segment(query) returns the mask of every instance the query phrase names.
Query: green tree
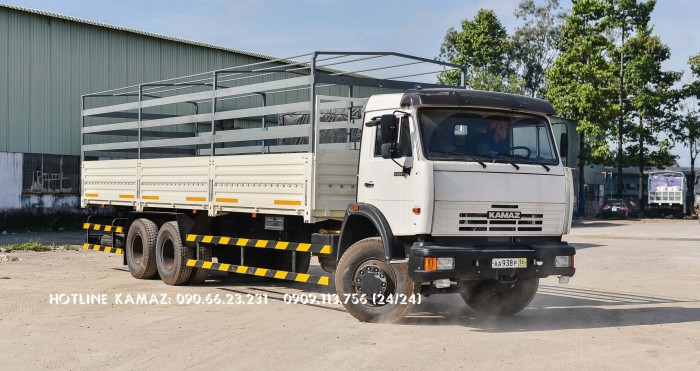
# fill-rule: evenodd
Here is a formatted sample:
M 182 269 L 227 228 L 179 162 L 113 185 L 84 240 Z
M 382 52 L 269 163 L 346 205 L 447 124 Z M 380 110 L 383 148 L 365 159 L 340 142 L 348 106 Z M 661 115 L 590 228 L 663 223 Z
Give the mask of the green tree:
M 672 137 L 676 143 L 680 143 L 688 149 L 691 169 L 690 181 L 694 182 L 696 178 L 695 166 L 697 158 L 700 153 L 700 112 L 696 109 L 691 109 L 691 104 L 685 104 L 682 108 L 683 113 L 679 114 L 676 118 L 675 124 L 672 131 Z M 688 63 L 694 80 L 684 85 L 681 91 L 681 97 L 690 100 L 696 100 L 700 99 L 700 54 L 690 57 Z M 694 189 L 689 186 L 687 195 L 688 205 L 692 204 Z
M 586 163 L 600 163 L 609 153 L 606 139 L 612 128 L 612 122 L 617 112 L 615 108 L 614 70 L 606 56 L 612 45 L 606 33 L 608 29 L 605 20 L 607 5 L 604 0 L 573 0 L 571 13 L 562 29 L 562 35 L 557 46 L 561 53 L 556 60 L 553 67 L 545 72 L 549 82 L 546 96 L 561 116 L 577 121 L 581 146 L 579 150 L 579 190 L 583 192 L 585 181 L 583 174 Z M 584 197 L 579 197 L 580 202 Z
M 698 54 L 690 57 L 688 62 L 691 70 L 691 74 L 695 77 L 695 80 L 685 85 L 683 89 L 683 96 L 687 98 L 694 98 L 700 100 L 700 52 Z
M 510 58 L 510 41 L 506 30 L 492 10 L 480 9 L 473 20 L 464 19 L 461 24 L 461 30 L 457 31 L 453 28 L 448 30 L 440 50 L 439 60 L 466 66 L 466 85 L 475 89 L 511 92 L 518 93 L 522 91 L 521 85 L 517 82 Z M 460 71 L 446 71 L 439 75 L 439 83 L 454 84 L 460 84 Z
M 641 155 L 644 156 L 644 169 L 651 167 L 664 168 L 670 166 L 677 166 L 677 156 L 672 154 L 671 151 L 674 145 L 673 141 L 667 138 L 658 141 L 655 137 L 651 137 L 655 143 L 654 147 L 659 147 L 654 149 L 645 143 L 640 147 L 639 143 L 630 144 L 624 148 L 623 157 L 623 167 L 638 167 L 640 154 L 639 149 L 642 148 L 642 152 Z
M 515 29 L 512 39 L 512 54 L 518 67 L 518 71 L 524 83 L 527 94 L 538 97 L 544 97 L 546 88 L 545 71 L 552 67 L 559 53 L 556 46 L 561 37 L 562 27 L 568 14 L 562 9 L 558 0 L 546 0 L 544 5 L 537 5 L 535 0 L 522 0 L 515 12 L 516 17 L 525 24 Z
M 661 70 L 661 64 L 670 57 L 670 49 L 652 34 L 653 28 L 649 26 L 651 14 L 655 5 L 655 0 L 640 2 L 636 0 L 572 0 L 572 11 L 563 28 L 559 48 L 562 52 L 547 75 L 549 81 L 547 96 L 561 114 L 579 122 L 579 129 L 583 138 L 589 139 L 580 153 L 581 162 L 602 162 L 606 164 L 618 164 L 618 174 L 624 164 L 640 166 L 640 175 L 646 165 L 666 166 L 675 163 L 675 157 L 670 154 L 671 141 L 660 141 L 656 138 L 666 130 L 676 102 L 672 86 L 680 77 L 679 73 Z M 621 177 L 618 177 L 618 197 L 622 191 Z M 609 142 L 617 142 L 617 151 L 612 151 Z M 640 181 L 640 196 L 644 184 Z
M 626 115 L 622 131 L 624 140 L 629 143 L 637 143 L 626 148 L 627 159 L 623 158 L 623 165 L 639 167 L 639 205 L 644 206 L 644 170 L 646 166 L 664 167 L 676 164 L 676 157 L 670 153 L 672 146 L 668 140 L 658 141 L 659 133 L 669 133 L 679 95 L 672 87 L 681 78 L 681 72 L 662 70 L 662 63 L 670 58 L 670 48 L 664 45 L 658 36 L 652 35 L 652 29 L 647 25 L 640 25 L 635 35 L 627 41 L 623 48 L 627 56 L 625 72 Z
M 618 174 L 622 172 L 624 152 L 623 147 L 625 142 L 626 126 L 631 125 L 630 116 L 634 115 L 634 111 L 626 107 L 627 97 L 627 89 L 626 72 L 631 61 L 640 57 L 639 52 L 640 48 L 635 48 L 635 42 L 629 39 L 631 34 L 643 32 L 649 28 L 651 13 L 655 6 L 656 0 L 649 0 L 645 2 L 638 2 L 638 0 L 605 0 L 606 15 L 602 22 L 607 25 L 608 30 L 615 40 L 619 40 L 619 44 L 611 49 L 612 59 L 618 61 L 617 68 L 619 72 L 616 77 L 618 90 L 617 123 L 614 131 L 617 143 L 617 158 Z M 622 176 L 617 176 L 617 197 L 622 197 Z M 639 155 L 644 155 L 642 150 Z
M 694 189 L 692 185 L 696 177 L 695 166 L 697 158 L 700 153 L 700 115 L 697 111 L 689 109 L 686 105 L 684 113 L 679 115 L 673 135 L 674 139 L 677 143 L 682 143 L 682 145 L 688 149 L 689 154 L 691 171 L 687 197 L 687 205 L 693 205 L 693 199 Z

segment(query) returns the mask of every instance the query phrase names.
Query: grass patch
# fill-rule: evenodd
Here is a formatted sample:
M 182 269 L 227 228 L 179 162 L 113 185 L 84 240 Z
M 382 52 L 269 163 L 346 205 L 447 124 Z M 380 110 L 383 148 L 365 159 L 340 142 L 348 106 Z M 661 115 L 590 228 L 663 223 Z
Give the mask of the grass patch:
M 19 251 L 37 251 L 42 252 L 46 251 L 63 250 L 79 250 L 79 248 L 74 246 L 68 245 L 58 245 L 53 243 L 49 245 L 32 241 L 31 241 L 20 244 L 0 245 L 6 252 Z

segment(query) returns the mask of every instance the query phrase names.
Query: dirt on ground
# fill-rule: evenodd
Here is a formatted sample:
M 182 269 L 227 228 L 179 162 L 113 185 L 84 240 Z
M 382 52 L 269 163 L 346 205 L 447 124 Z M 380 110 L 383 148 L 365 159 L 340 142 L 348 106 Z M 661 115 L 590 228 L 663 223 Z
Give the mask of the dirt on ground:
M 324 287 L 238 276 L 214 275 L 203 285 L 174 287 L 157 280 L 134 280 L 118 255 L 89 251 L 19 252 L 3 253 L 19 259 L 0 263 L 0 369 L 183 369 L 187 368 L 360 369 L 376 368 L 387 369 L 700 369 L 700 226 L 697 221 L 663 220 L 637 221 L 580 221 L 565 239 L 577 247 L 576 264 L 577 272 L 568 285 L 560 285 L 556 277 L 541 280 L 540 290 L 530 306 L 512 318 L 490 318 L 474 314 L 457 294 L 427 296 L 404 321 L 394 324 L 370 324 L 358 322 L 338 304 L 286 304 L 288 294 L 317 295 L 334 293 L 333 286 Z M 61 236 L 70 240 L 65 243 L 81 244 L 80 233 Z M 324 274 L 314 260 L 311 274 Z

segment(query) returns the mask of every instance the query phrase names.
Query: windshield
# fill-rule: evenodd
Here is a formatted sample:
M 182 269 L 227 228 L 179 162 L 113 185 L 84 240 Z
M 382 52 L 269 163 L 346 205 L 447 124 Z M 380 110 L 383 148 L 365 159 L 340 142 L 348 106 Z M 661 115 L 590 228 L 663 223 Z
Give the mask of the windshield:
M 530 115 L 481 110 L 423 108 L 418 113 L 418 120 L 424 154 L 428 159 L 435 160 L 467 161 L 501 159 L 511 162 L 548 164 L 553 165 L 559 164 L 548 123 L 544 118 Z

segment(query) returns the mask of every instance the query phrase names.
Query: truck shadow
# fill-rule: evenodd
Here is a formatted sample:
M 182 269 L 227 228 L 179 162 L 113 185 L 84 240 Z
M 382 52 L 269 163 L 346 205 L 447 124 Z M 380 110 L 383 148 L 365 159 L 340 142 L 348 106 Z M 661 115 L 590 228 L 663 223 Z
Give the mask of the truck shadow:
M 428 298 L 400 323 L 410 325 L 454 325 L 468 327 L 481 332 L 513 332 L 600 328 L 681 323 L 700 322 L 700 300 L 649 296 L 629 293 L 582 288 L 551 286 L 542 285 L 537 295 L 529 307 L 513 317 L 499 317 L 479 315 L 467 307 L 458 295 L 449 295 Z M 681 306 L 687 303 L 695 307 Z

